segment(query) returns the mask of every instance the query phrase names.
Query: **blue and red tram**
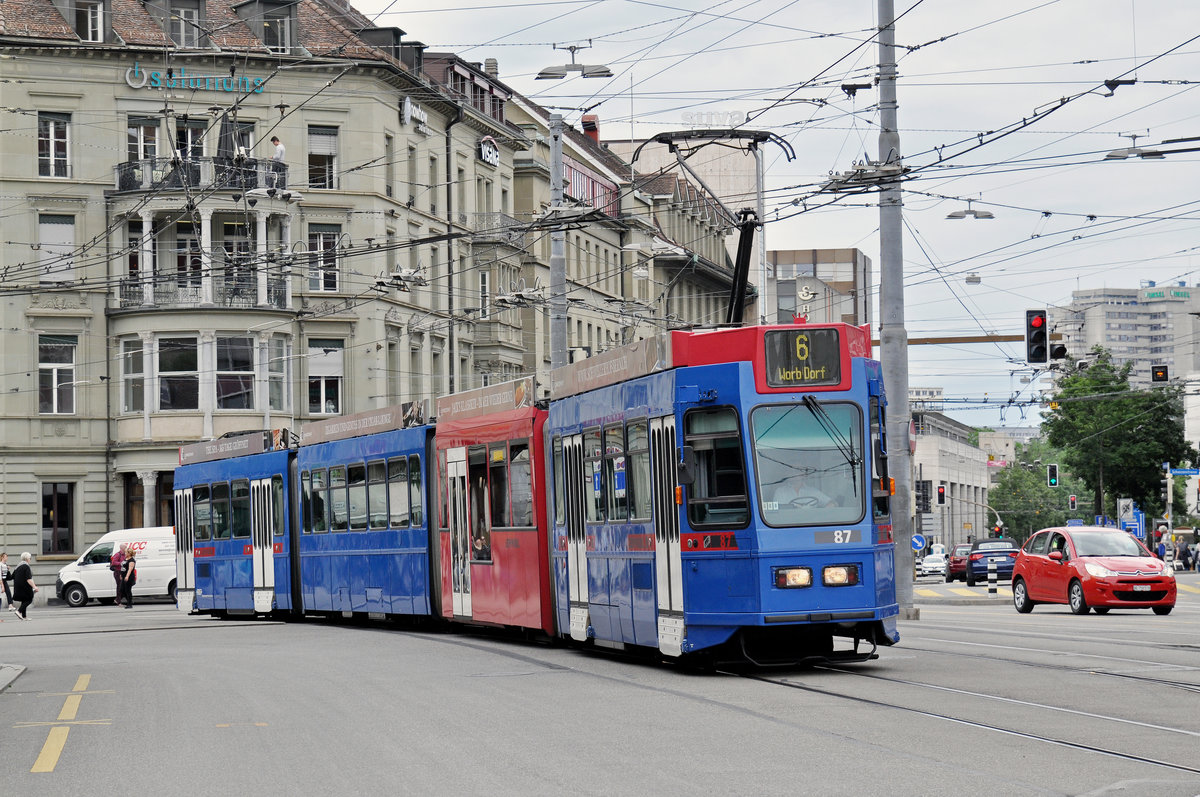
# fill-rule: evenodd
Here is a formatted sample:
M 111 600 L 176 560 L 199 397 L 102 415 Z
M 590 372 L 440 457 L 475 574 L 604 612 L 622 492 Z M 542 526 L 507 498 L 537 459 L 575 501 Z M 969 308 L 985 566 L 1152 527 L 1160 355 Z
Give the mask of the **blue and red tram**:
M 586 360 L 555 373 L 547 426 L 553 476 L 552 554 L 558 625 L 576 639 L 607 646 L 653 646 L 669 656 L 726 648 L 752 660 L 791 660 L 808 655 L 861 659 L 898 640 L 890 498 L 893 483 L 887 476 L 882 372 L 870 356 L 867 330 L 835 324 L 674 332 Z M 834 637 L 851 638 L 853 648 L 835 652 Z
M 656 649 L 666 656 L 729 653 L 756 661 L 793 661 L 804 656 L 866 658 L 898 639 L 882 375 L 864 329 L 834 324 L 667 333 L 554 371 L 549 404 L 535 402 L 532 378 L 446 396 L 438 400 L 436 426 L 410 424 L 401 407 L 324 420 L 302 428 L 297 444 L 263 433 L 183 447 L 176 480 L 180 609 L 211 613 L 321 613 L 378 617 L 425 616 L 451 622 L 509 627 L 609 648 Z M 835 637 L 853 640 L 851 650 L 835 650 Z

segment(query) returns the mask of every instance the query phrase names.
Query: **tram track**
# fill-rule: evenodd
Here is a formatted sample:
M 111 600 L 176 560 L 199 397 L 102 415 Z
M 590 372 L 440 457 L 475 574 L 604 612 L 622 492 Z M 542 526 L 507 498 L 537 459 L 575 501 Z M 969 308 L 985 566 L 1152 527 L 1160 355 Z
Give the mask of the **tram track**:
M 941 650 L 931 647 L 924 647 L 908 644 L 905 649 L 924 653 L 1016 665 L 1025 667 L 1062 672 L 1117 678 L 1154 686 L 1162 686 L 1200 694 L 1200 684 L 1184 683 L 1169 679 L 1106 670 L 1102 669 L 1032 661 L 986 654 Z M 1141 661 L 1137 662 L 1125 659 L 1118 659 L 1124 663 L 1163 667 L 1161 663 Z M 1200 672 L 1200 668 L 1187 665 L 1167 665 L 1178 670 Z M 849 671 L 838 669 L 839 672 Z M 1115 657 L 1100 657 L 1110 659 Z M 1053 651 L 1040 651 L 1049 653 Z
M 945 713 L 833 690 L 795 682 L 787 679 L 732 671 L 721 671 L 725 674 L 831 698 L 839 699 L 877 708 L 897 710 L 932 719 L 1028 740 L 1138 763 L 1146 764 L 1177 772 L 1200 775 L 1200 767 L 1179 763 L 1063 738 L 1016 729 L 984 721 L 964 718 Z M 993 700 L 1070 714 L 1091 719 L 1134 725 L 1145 729 L 1200 738 L 1200 732 L 1148 723 L 992 695 L 857 671 L 849 668 L 821 667 L 844 676 L 851 676 Z

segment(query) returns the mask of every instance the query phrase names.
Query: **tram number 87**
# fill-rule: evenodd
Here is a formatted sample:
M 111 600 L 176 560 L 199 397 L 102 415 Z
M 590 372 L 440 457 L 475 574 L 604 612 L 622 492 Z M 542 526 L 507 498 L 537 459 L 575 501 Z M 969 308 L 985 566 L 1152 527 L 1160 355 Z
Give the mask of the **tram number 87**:
M 859 530 L 855 529 L 837 529 L 839 530 L 821 531 L 816 531 L 814 537 L 816 543 L 829 544 L 841 544 L 852 543 L 861 541 L 861 535 Z

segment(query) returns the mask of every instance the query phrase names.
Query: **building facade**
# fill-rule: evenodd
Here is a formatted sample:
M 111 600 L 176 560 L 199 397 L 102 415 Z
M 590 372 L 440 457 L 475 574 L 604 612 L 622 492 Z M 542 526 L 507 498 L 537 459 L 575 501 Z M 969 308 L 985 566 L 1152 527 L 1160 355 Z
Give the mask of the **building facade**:
M 940 542 L 948 547 L 986 537 L 995 521 L 995 515 L 988 507 L 989 474 L 988 455 L 970 442 L 974 429 L 937 412 L 919 411 L 913 413 L 915 449 L 913 455 L 914 506 L 918 511 L 914 529 L 922 532 L 930 543 Z M 924 495 L 929 495 L 929 512 L 921 512 L 923 501 L 916 500 Z M 945 503 L 938 505 L 937 494 L 939 485 L 945 488 Z
M 4 103 L 14 120 L 3 135 L 5 208 L 0 258 L 5 389 L 0 395 L 0 549 L 37 554 L 36 574 L 43 578 L 112 527 L 173 524 L 172 477 L 180 445 L 249 429 L 290 429 L 319 418 L 403 403 L 429 410 L 438 396 L 532 373 L 548 383 L 546 346 L 529 355 L 529 344 L 546 336 L 526 318 L 541 311 L 496 301 L 543 277 L 548 259 L 531 215 L 549 194 L 544 147 L 509 118 L 514 93 L 488 68 L 405 41 L 401 30 L 378 27 L 346 4 L 313 0 L 296 3 L 173 0 L 160 6 L 112 0 L 16 0 L 0 16 L 0 54 L 5 65 Z M 577 244 L 573 279 L 590 290 L 569 316 L 581 356 L 620 341 L 632 328 L 606 299 L 624 295 L 628 247 L 653 241 L 653 203 L 617 186 L 618 201 L 646 205 L 589 223 Z M 607 179 L 601 164 L 578 154 L 582 166 Z
M 1071 304 L 1064 308 L 1052 308 L 1050 312 L 1052 331 L 1061 332 L 1070 358 L 1077 360 L 1085 359 L 1094 346 L 1099 345 L 1110 351 L 1117 366 L 1132 363 L 1131 384 L 1146 387 L 1151 383 L 1151 366 L 1166 365 L 1170 375 L 1182 377 L 1200 370 L 1200 287 L 1190 287 L 1184 283 L 1161 285 L 1149 283 L 1139 288 L 1104 288 L 1073 291 Z

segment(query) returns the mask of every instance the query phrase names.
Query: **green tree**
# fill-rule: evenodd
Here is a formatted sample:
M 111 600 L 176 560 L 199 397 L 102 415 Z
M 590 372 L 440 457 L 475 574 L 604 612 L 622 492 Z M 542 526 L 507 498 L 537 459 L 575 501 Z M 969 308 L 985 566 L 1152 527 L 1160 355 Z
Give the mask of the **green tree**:
M 1086 486 L 1063 465 L 1064 453 L 1039 438 L 1017 447 L 1016 461 L 999 472 L 996 483 L 988 490 L 988 503 L 1004 518 L 1006 535 L 1022 541 L 1033 532 L 1043 528 L 1065 525 L 1068 519 L 1077 518 L 1092 522 L 1092 510 L 1082 503 L 1074 513 L 1069 510 L 1069 495 L 1079 495 Z M 1050 487 L 1047 483 L 1046 466 L 1052 463 L 1059 464 L 1059 487 Z
M 1130 363 L 1117 368 L 1105 348 L 1093 348 L 1094 359 L 1083 367 L 1068 365 L 1059 381 L 1050 411 L 1043 417 L 1042 430 L 1044 438 L 1062 454 L 1060 463 L 1087 485 L 1095 514 L 1105 514 L 1105 495 L 1131 497 L 1144 509 L 1162 512 L 1160 484 L 1163 461 L 1178 466 L 1195 461 L 1198 452 L 1185 440 L 1183 426 L 1182 387 L 1164 386 L 1138 391 L 1129 386 Z M 1175 493 L 1175 510 L 1182 515 L 1186 510 L 1181 494 Z

